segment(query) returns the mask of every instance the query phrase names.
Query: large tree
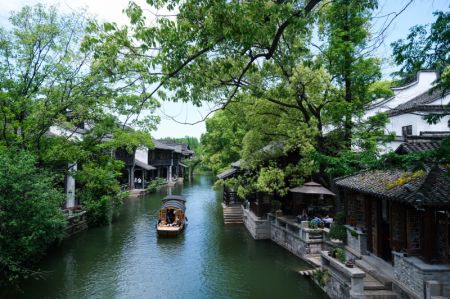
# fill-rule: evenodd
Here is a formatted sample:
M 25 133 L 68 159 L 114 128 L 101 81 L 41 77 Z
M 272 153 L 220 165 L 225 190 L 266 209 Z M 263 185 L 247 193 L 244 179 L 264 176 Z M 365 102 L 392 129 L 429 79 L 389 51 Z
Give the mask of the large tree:
M 26 6 L 19 11 L 12 14 L 10 19 L 11 25 L 9 29 L 0 29 L 0 144 L 7 146 L 12 152 L 19 148 L 25 150 L 36 156 L 40 165 L 65 175 L 68 163 L 85 163 L 92 167 L 85 167 L 81 172 L 91 170 L 90 177 L 101 174 L 108 167 L 113 178 L 119 173 L 120 165 L 112 162 L 111 151 L 119 147 L 125 147 L 130 151 L 143 144 L 151 145 L 149 131 L 154 127 L 155 119 L 150 112 L 146 118 L 138 119 L 134 116 L 143 108 L 151 111 L 157 107 L 158 103 L 154 101 L 148 101 L 142 106 L 141 99 L 145 93 L 144 88 L 130 77 L 117 77 L 111 74 L 106 74 L 98 61 L 94 61 L 94 53 L 83 46 L 83 37 L 87 21 L 81 13 L 66 15 L 59 14 L 55 8 L 38 5 L 34 7 Z M 86 196 L 86 192 L 80 194 L 85 202 L 98 200 L 104 195 L 92 190 L 94 195 Z M 132 130 L 123 124 L 124 119 L 126 124 L 139 126 L 141 130 Z M 81 186 L 87 191 L 90 185 L 80 180 Z M 117 190 L 117 179 L 114 184 L 110 184 L 111 190 Z M 98 172 L 94 171 L 93 165 L 98 166 Z M 86 205 L 93 208 L 97 205 Z
M 21 269 L 31 265 L 31 260 L 42 256 L 47 246 L 63 235 L 64 222 L 61 211 L 63 193 L 64 177 L 68 170 L 68 164 L 78 163 L 80 168 L 76 175 L 79 179 L 77 183 L 78 195 L 87 209 L 91 223 L 103 223 L 109 221 L 112 213 L 120 202 L 120 190 L 117 178 L 123 165 L 111 155 L 112 150 L 122 146 L 131 151 L 142 144 L 151 145 L 149 132 L 156 122 L 151 113 L 145 118 L 133 117 L 143 108 L 152 111 L 159 104 L 154 101 L 140 102 L 145 93 L 145 87 L 135 82 L 132 77 L 117 77 L 112 74 L 106 74 L 99 61 L 94 60 L 94 53 L 82 45 L 87 21 L 82 13 L 60 15 L 55 8 L 38 5 L 34 7 L 25 6 L 19 11 L 11 14 L 9 27 L 0 29 L 0 160 L 3 175 L 12 176 L 0 179 L 2 193 L 0 200 L 0 244 L 2 255 L 0 259 L 0 274 L 23 273 Z M 128 124 L 139 126 L 142 130 L 133 130 L 123 124 L 122 119 Z

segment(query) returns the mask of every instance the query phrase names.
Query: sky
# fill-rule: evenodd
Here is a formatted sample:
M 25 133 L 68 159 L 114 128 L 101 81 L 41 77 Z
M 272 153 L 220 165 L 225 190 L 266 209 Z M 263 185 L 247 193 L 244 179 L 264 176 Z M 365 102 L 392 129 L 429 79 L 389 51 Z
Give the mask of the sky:
M 377 51 L 377 56 L 382 57 L 384 61 L 383 66 L 383 76 L 388 77 L 396 68 L 390 58 L 392 51 L 390 45 L 393 41 L 406 37 L 411 26 L 422 24 L 427 24 L 434 21 L 433 12 L 437 10 L 449 11 L 449 0 L 415 0 L 399 15 L 393 20 L 384 34 L 384 41 Z M 72 12 L 84 8 L 90 16 L 94 16 L 100 21 L 113 21 L 122 25 L 128 23 L 128 19 L 122 12 L 130 0 L 1 0 L 0 5 L 0 26 L 4 27 L 8 25 L 9 13 L 20 9 L 23 5 L 32 5 L 40 3 L 55 5 L 62 11 Z M 180 137 L 189 136 L 200 137 L 206 130 L 204 121 L 193 125 L 182 124 L 179 122 L 192 123 L 202 120 L 213 107 L 206 104 L 202 107 L 196 107 L 189 103 L 178 103 L 164 102 L 158 112 L 161 118 L 158 128 L 152 135 L 156 138 L 169 137 Z M 392 17 L 403 9 L 411 0 L 379 0 L 379 8 L 375 15 L 381 18 L 375 18 L 374 30 L 383 27 L 383 22 L 387 19 L 380 17 L 388 14 Z M 144 0 L 134 1 L 148 8 Z

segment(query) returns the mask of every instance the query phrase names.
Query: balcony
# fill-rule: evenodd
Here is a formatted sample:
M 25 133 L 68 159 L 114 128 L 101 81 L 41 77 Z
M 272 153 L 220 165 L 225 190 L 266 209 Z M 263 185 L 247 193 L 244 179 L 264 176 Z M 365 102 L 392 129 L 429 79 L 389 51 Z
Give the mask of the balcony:
M 171 166 L 172 164 L 172 159 L 156 159 L 154 160 L 149 160 L 149 164 L 153 166 Z

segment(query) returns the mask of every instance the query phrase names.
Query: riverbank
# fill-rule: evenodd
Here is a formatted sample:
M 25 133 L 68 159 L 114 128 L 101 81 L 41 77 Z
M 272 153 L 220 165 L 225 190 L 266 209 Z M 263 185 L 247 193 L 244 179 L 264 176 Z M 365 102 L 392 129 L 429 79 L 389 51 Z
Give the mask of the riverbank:
M 404 298 L 417 298 L 410 294 L 406 294 L 399 283 L 395 283 L 392 266 L 373 256 L 363 256 L 360 251 L 364 236 L 359 233 L 353 234 L 348 231 L 347 244 L 328 238 L 329 228 L 309 228 L 307 220 L 299 223 L 296 218 L 283 215 L 277 215 L 269 213 L 266 217 L 258 217 L 249 209 L 242 207 L 245 228 L 255 240 L 269 240 L 295 255 L 302 260 L 310 264 L 312 271 L 299 271 L 299 274 L 310 276 L 315 284 L 319 287 L 331 298 L 336 299 L 359 298 L 382 299 L 394 299 L 398 296 L 410 296 Z M 334 252 L 339 251 L 344 255 L 344 260 L 351 259 L 356 261 L 350 266 L 342 263 Z

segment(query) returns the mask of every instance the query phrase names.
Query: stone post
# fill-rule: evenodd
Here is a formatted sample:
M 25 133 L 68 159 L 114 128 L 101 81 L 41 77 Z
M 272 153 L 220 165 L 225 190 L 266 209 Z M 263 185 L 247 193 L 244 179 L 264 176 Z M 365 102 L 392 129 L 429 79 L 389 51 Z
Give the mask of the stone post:
M 353 274 L 351 277 L 351 284 L 350 295 L 352 299 L 355 298 L 353 299 L 365 298 L 364 291 L 364 281 L 363 281 L 365 274 Z
M 66 208 L 74 208 L 75 206 L 75 179 L 72 175 L 77 169 L 77 164 L 75 163 L 69 163 L 68 166 L 68 173 L 66 183 Z

